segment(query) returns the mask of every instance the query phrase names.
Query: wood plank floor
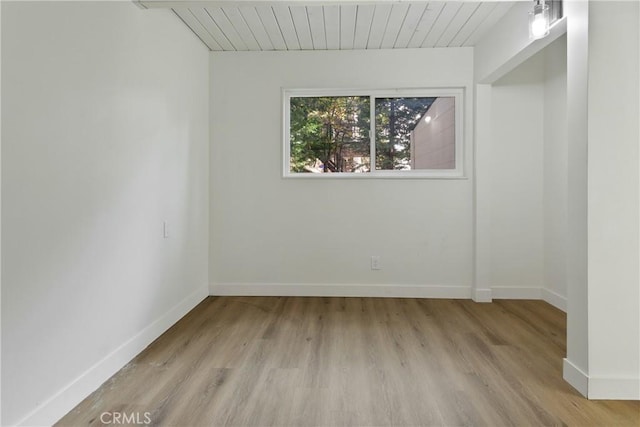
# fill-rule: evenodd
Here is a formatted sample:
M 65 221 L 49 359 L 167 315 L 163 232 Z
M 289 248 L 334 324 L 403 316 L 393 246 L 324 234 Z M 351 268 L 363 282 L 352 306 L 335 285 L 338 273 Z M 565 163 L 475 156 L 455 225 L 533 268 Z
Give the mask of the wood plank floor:
M 142 422 L 146 411 L 152 425 L 201 426 L 341 426 L 576 425 L 640 425 L 640 401 L 587 401 L 562 380 L 562 359 L 565 355 L 565 314 L 542 301 L 496 301 L 491 304 L 478 304 L 466 300 L 264 297 L 209 297 L 56 424 L 60 426 L 100 425 L 102 412 L 137 414 Z

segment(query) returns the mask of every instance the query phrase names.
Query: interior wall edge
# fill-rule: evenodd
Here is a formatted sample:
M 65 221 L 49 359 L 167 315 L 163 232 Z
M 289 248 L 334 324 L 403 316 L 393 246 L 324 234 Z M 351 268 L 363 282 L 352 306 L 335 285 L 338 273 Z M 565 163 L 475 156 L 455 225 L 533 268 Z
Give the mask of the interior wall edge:
M 112 376 L 121 369 L 156 339 L 194 308 L 208 296 L 208 290 L 206 286 L 201 286 L 161 316 L 141 330 L 134 336 L 122 344 L 116 349 L 72 381 L 19 421 L 15 425 L 52 425 L 71 410 Z
M 209 289 L 209 296 L 268 296 L 279 297 L 283 296 L 292 297 L 344 297 L 365 298 L 369 297 L 384 298 L 423 298 L 446 299 L 471 299 L 476 302 L 481 303 L 490 302 L 494 299 L 523 299 L 542 300 L 559 309 L 566 312 L 566 299 L 552 291 L 538 287 L 509 287 L 503 286 L 484 289 L 473 289 L 469 286 L 452 286 L 417 284 L 408 285 L 390 284 L 325 284 L 263 283 L 238 283 L 227 282 L 223 283 L 211 283 Z
M 488 303 L 492 302 L 492 289 L 488 288 L 475 288 L 474 291 L 472 298 L 474 302 L 481 303 Z
M 567 358 L 563 358 L 563 379 L 571 385 L 575 389 L 585 397 L 587 397 L 588 393 L 589 383 L 589 376 L 585 373 L 572 362 Z
M 542 288 L 541 293 L 542 291 L 542 299 L 548 303 L 561 310 L 566 313 L 567 311 L 567 300 L 566 296 L 563 296 L 547 288 Z
M 589 377 L 588 399 L 592 400 L 640 400 L 640 378 L 624 377 Z
M 600 377 L 590 376 L 585 373 L 567 358 L 563 359 L 563 378 L 573 387 L 585 397 L 591 400 L 640 400 L 640 378 L 628 377 Z
M 432 298 L 455 299 L 471 299 L 471 286 L 422 285 L 416 284 L 411 285 L 377 284 L 304 284 L 282 283 L 211 283 L 210 288 L 210 296 L 288 296 L 311 297 L 378 297 L 401 298 Z
M 493 299 L 525 299 L 542 300 L 542 288 L 538 287 L 497 286 L 492 288 L 492 295 Z

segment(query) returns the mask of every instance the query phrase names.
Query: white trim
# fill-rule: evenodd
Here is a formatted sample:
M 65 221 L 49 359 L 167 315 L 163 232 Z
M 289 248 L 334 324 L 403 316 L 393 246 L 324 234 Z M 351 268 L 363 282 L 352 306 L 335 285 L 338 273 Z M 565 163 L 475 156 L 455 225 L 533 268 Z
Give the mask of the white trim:
M 117 348 L 52 396 L 17 423 L 15 425 L 52 425 L 71 410 L 132 359 L 209 295 L 206 287 L 202 287 L 189 295 L 130 339 L 122 344 Z
M 566 298 L 547 289 L 531 287 L 496 287 L 484 289 L 474 289 L 464 286 L 428 285 L 360 284 L 325 284 L 311 283 L 307 284 L 293 283 L 211 283 L 210 288 L 210 296 L 281 296 L 368 297 L 428 298 L 442 298 L 471 299 L 476 302 L 490 302 L 494 299 L 520 299 L 543 300 L 561 310 L 566 310 L 562 303 L 566 304 Z
M 280 283 L 212 283 L 210 287 L 210 295 L 215 296 L 300 296 L 309 297 L 313 296 L 330 297 L 381 297 L 404 298 L 424 298 L 469 299 L 471 295 L 471 288 L 467 286 L 421 285 L 364 284 L 302 284 Z
M 281 89 L 285 95 L 296 97 L 326 97 L 333 96 L 337 97 L 344 96 L 381 98 L 396 97 L 452 97 L 458 95 L 462 95 L 464 91 L 464 86 L 432 86 L 430 87 L 414 87 L 392 88 L 359 87 L 348 88 L 305 88 L 285 87 Z
M 492 302 L 492 289 L 477 289 L 473 292 L 473 296 L 472 298 L 474 302 L 481 303 L 488 303 Z
M 348 179 L 426 179 L 449 180 L 468 180 L 470 177 L 455 174 L 455 170 L 442 170 L 438 172 L 432 172 L 428 170 L 401 171 L 399 170 L 395 171 L 387 170 L 383 171 L 379 170 L 365 173 L 346 172 L 328 173 L 290 173 L 282 176 L 285 179 L 310 179 L 315 180 Z
M 622 377 L 615 378 L 611 377 L 590 377 L 565 357 L 563 360 L 563 378 L 575 389 L 590 400 L 640 400 L 640 378 Z
M 472 202 L 473 218 L 473 273 L 476 302 L 490 302 L 492 298 L 490 286 L 491 274 L 491 238 L 490 234 L 491 224 L 491 204 L 487 202 L 491 197 L 484 197 L 490 188 L 490 179 L 487 179 L 487 171 L 478 166 L 485 163 L 484 159 L 490 151 L 492 141 L 490 128 L 491 118 L 491 85 L 485 85 L 475 84 L 474 89 L 473 122 L 474 140 L 472 153 L 474 165 L 472 172 L 473 178 L 473 198 Z M 486 104 L 486 108 L 479 106 Z
M 549 35 L 537 40 L 527 40 L 528 44 L 524 46 L 507 59 L 498 67 L 484 76 L 477 79 L 477 84 L 492 84 L 510 72 L 562 36 L 567 33 L 567 17 L 564 16 L 553 23 L 549 30 Z
M 580 393 L 587 398 L 589 387 L 589 380 L 588 375 L 566 358 L 563 358 L 563 379 L 567 382 Z
M 541 288 L 537 287 L 491 287 L 493 299 L 523 299 L 542 300 L 542 295 Z
M 541 295 L 543 300 L 557 308 L 565 312 L 567 311 L 567 298 L 547 288 L 541 288 Z
M 403 179 L 468 179 L 465 173 L 465 152 L 466 148 L 465 133 L 465 118 L 466 88 L 462 86 L 456 87 L 444 87 L 383 89 L 367 88 L 282 88 L 282 160 L 282 177 L 300 179 Z M 345 96 L 360 97 L 368 97 L 370 101 L 370 152 L 375 153 L 375 98 L 398 97 L 453 97 L 455 101 L 455 169 L 442 170 L 436 169 L 427 169 L 402 171 L 396 170 L 375 170 L 375 154 L 371 154 L 370 166 L 372 171 L 364 173 L 291 173 L 290 168 L 290 102 L 292 97 L 320 97 L 318 96 L 333 97 Z
M 135 5 L 139 8 L 145 10 L 149 8 L 144 4 L 142 0 L 132 0 Z
M 591 400 L 599 399 L 614 400 L 640 400 L 640 378 L 615 378 L 589 377 L 588 398 Z
M 205 7 L 211 6 L 212 2 L 217 6 L 224 6 L 229 5 L 236 6 L 262 6 L 266 4 L 283 5 L 287 6 L 299 4 L 315 6 L 318 5 L 357 4 L 395 3 L 407 0 L 312 0 L 218 0 L 214 2 L 211 0 L 139 0 L 147 8 L 182 8 Z M 464 2 L 474 2 L 478 0 L 458 0 Z M 529 0 L 514 0 L 517 2 L 531 1 Z
M 370 145 L 370 164 L 369 166 L 371 171 L 376 171 L 376 150 L 375 127 L 375 108 L 371 108 L 371 106 L 375 106 L 375 95 L 371 94 L 369 97 L 370 101 L 370 127 L 369 131 Z M 290 138 L 288 138 L 284 141 L 285 145 L 290 146 Z M 291 175 L 290 170 L 285 172 L 287 176 Z M 288 126 L 288 121 L 286 125 Z

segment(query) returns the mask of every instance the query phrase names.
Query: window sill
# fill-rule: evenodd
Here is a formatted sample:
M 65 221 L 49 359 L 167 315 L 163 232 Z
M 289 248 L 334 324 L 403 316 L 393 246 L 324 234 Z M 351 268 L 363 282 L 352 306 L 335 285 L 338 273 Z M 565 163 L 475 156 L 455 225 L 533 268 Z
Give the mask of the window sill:
M 433 172 L 421 172 L 415 171 L 409 172 L 390 171 L 386 172 L 360 173 L 324 173 L 320 174 L 316 173 L 285 173 L 283 176 L 284 179 L 311 179 L 320 180 L 327 179 L 331 180 L 338 179 L 414 179 L 437 180 L 468 180 L 469 177 L 457 171 L 451 171 L 451 173 Z

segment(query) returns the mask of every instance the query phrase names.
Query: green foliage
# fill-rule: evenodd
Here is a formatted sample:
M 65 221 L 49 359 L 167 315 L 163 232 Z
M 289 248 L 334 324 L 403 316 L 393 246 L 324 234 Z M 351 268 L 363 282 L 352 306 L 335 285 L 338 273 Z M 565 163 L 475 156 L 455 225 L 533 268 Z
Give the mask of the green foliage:
M 369 147 L 369 133 L 370 109 L 368 97 L 293 97 L 290 102 L 290 163 L 292 172 L 307 172 L 320 167 L 322 172 L 351 172 L 364 167 L 368 169 Z M 367 164 L 353 164 L 353 157 L 367 157 Z
M 292 172 L 365 172 L 370 170 L 370 97 L 350 97 L 291 97 L 290 102 L 290 167 Z M 408 169 L 410 160 L 410 133 L 436 98 L 399 98 L 379 98 L 375 99 L 376 169 Z
M 376 169 L 383 170 L 396 170 L 409 169 L 410 159 L 410 133 L 424 114 L 435 100 L 435 98 L 375 98 L 376 162 Z

